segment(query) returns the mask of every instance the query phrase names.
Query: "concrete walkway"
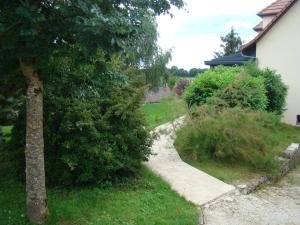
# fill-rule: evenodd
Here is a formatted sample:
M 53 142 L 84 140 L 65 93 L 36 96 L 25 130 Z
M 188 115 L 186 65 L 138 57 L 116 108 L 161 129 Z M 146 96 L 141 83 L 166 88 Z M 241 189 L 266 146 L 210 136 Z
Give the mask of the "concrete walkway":
M 173 190 L 174 190 L 191 202 L 199 206 L 209 202 L 235 189 L 234 187 L 223 182 L 183 162 L 174 147 L 173 144 L 175 137 L 175 131 L 183 122 L 183 118 L 180 118 L 173 122 L 165 124 L 156 128 L 155 131 L 159 133 L 159 138 L 153 143 L 152 150 L 153 155 L 150 158 L 146 165 L 157 174 L 159 175 L 170 184 Z

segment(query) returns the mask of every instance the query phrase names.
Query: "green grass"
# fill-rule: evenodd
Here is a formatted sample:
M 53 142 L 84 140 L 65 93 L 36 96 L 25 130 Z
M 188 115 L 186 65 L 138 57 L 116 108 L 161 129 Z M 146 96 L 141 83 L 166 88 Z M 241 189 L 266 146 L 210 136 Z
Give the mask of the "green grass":
M 264 173 L 257 171 L 255 171 L 251 168 L 245 165 L 240 164 L 236 163 L 237 164 L 229 163 L 219 162 L 212 160 L 207 160 L 199 162 L 199 161 L 189 159 L 189 157 L 181 155 L 180 153 L 181 158 L 187 163 L 193 166 L 194 167 L 199 169 L 227 183 L 243 182 L 254 178 L 259 176 L 264 175 Z
M 181 100 L 176 99 L 173 95 L 170 96 L 165 98 L 159 103 L 149 103 L 145 104 L 142 106 L 142 110 L 144 113 L 146 117 L 147 125 L 151 128 L 153 128 L 162 124 L 166 123 L 186 114 L 186 110 L 185 103 Z
M 48 197 L 49 215 L 46 225 L 146 225 L 196 225 L 198 220 L 198 212 L 196 207 L 179 196 L 171 190 L 169 186 L 158 177 L 148 170 L 144 168 L 142 172 L 142 176 L 125 184 L 114 187 L 96 187 L 76 189 L 71 190 L 60 188 L 48 188 L 47 193 Z M 25 187 L 21 184 L 15 181 L 2 178 L 0 182 L 0 224 L 11 225 L 30 225 L 25 217 Z

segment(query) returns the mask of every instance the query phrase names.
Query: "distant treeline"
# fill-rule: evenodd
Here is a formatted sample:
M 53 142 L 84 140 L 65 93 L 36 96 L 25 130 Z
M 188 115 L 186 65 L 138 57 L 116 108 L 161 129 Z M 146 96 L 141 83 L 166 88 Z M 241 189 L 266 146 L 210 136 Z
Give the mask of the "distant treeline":
M 208 69 L 194 68 L 193 68 L 188 71 L 182 68 L 178 68 L 177 66 L 173 66 L 169 69 L 168 69 L 171 74 L 176 76 L 183 77 L 194 77 L 201 73 L 202 73 Z

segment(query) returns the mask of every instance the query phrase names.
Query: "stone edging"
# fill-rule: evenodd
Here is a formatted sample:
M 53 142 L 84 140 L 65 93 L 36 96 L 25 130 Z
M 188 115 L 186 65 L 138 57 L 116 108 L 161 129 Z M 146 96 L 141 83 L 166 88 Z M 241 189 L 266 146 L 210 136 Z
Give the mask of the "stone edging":
M 270 176 L 263 176 L 246 185 L 237 185 L 237 189 L 243 194 L 249 194 L 254 191 L 256 190 L 263 185 L 267 184 L 271 184 L 275 182 L 282 177 L 292 169 L 299 163 L 300 163 L 300 145 L 295 143 L 292 143 L 287 149 L 283 151 L 282 157 L 278 157 L 278 160 L 282 161 L 283 163 L 278 174 L 274 177 Z

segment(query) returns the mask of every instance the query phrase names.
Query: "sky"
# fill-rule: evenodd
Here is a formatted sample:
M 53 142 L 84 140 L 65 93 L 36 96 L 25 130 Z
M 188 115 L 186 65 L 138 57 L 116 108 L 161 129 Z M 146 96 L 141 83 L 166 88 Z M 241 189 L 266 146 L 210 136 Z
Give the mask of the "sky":
M 257 34 L 252 28 L 262 20 L 256 14 L 275 0 L 185 0 L 186 5 L 184 10 L 172 9 L 173 19 L 168 15 L 164 15 L 157 17 L 158 28 L 159 36 L 158 43 L 164 51 L 172 48 L 172 59 L 167 67 L 175 66 L 186 69 L 197 68 L 205 68 L 204 61 L 212 59 L 215 51 L 220 51 L 220 36 L 226 35 L 232 27 L 237 31 L 245 43 L 251 40 Z

